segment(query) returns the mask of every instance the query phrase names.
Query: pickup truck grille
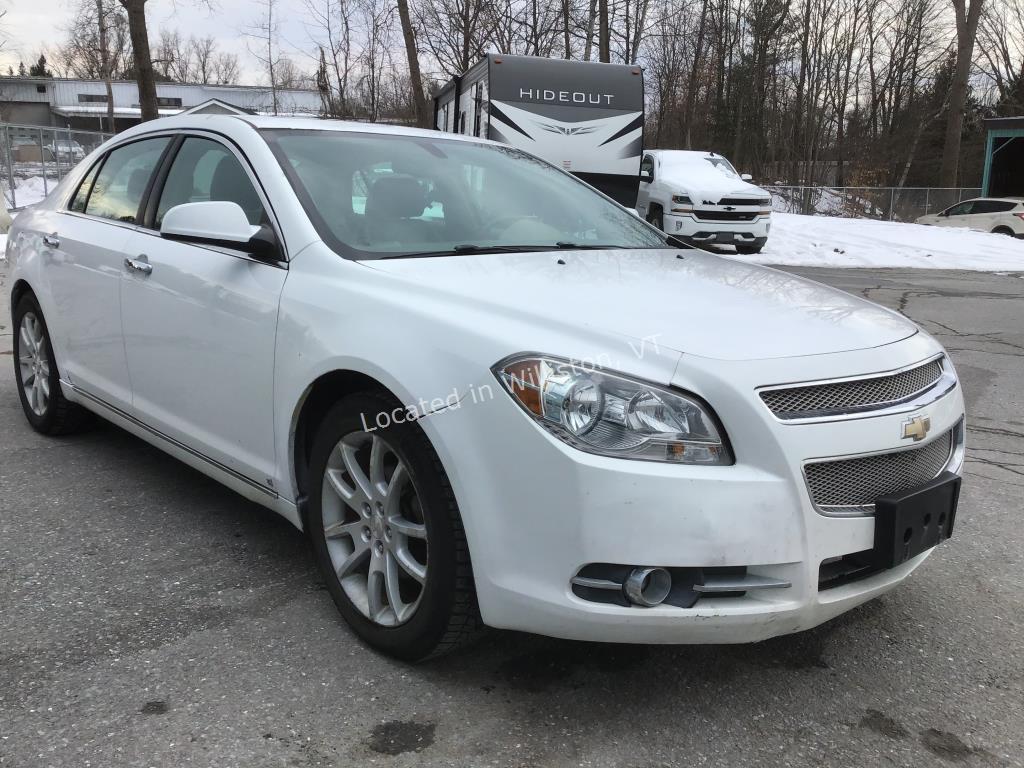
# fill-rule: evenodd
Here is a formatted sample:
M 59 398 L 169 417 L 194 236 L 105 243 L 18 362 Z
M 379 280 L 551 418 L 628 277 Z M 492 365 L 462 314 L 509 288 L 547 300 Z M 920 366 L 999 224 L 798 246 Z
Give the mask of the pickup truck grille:
M 939 475 L 949 462 L 953 450 L 954 428 L 921 447 L 861 457 L 808 463 L 803 469 L 812 503 L 820 510 L 828 514 L 842 515 L 874 513 L 875 500 L 881 496 L 910 490 L 925 483 Z
M 758 215 L 757 211 L 746 212 L 730 211 L 716 211 L 696 209 L 694 212 L 695 217 L 700 220 L 711 221 L 751 221 Z
M 777 417 L 785 420 L 826 416 L 879 408 L 909 399 L 933 386 L 942 376 L 942 358 L 936 358 L 921 365 L 893 374 L 830 383 L 805 385 L 760 391 L 760 397 Z
M 761 204 L 758 198 L 723 198 L 719 200 L 718 205 L 723 206 L 729 205 L 736 206 L 756 206 L 760 207 Z

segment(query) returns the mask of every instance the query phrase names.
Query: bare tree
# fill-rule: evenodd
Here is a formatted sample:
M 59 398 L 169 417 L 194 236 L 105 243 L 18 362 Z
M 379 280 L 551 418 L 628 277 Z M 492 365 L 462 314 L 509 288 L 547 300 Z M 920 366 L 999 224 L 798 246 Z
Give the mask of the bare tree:
M 277 115 L 279 111 L 278 91 L 279 87 L 277 71 L 281 61 L 279 23 L 277 16 L 277 0 L 259 0 L 258 4 L 263 8 L 263 12 L 244 33 L 250 42 L 249 51 L 262 67 L 270 88 L 272 114 Z
M 145 12 L 145 0 L 118 0 L 127 12 L 128 27 L 132 46 L 134 67 L 139 95 L 141 119 L 145 121 L 158 118 L 158 114 L 155 73 L 151 55 Z
M 408 0 L 397 0 L 397 6 L 406 52 L 410 83 L 417 125 L 425 128 L 430 124 L 419 63 L 419 55 L 415 32 L 412 22 Z
M 958 173 L 964 114 L 968 91 L 968 82 L 970 75 L 983 0 L 971 0 L 969 8 L 966 0 L 952 0 L 954 10 L 956 30 L 956 65 L 950 89 L 948 114 L 939 183 L 943 186 L 950 187 L 958 186 Z

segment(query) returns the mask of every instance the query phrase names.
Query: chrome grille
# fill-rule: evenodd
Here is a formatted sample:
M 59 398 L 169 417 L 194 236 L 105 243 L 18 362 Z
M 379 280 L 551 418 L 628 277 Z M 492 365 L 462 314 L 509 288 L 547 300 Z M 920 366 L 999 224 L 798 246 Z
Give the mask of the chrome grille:
M 942 375 L 942 358 L 937 358 L 919 366 L 890 375 L 821 384 L 816 384 L 761 391 L 760 396 L 772 412 L 781 419 L 793 419 L 840 414 L 845 412 L 871 409 L 906 400 L 934 385 Z
M 877 497 L 909 490 L 925 483 L 939 475 L 946 466 L 952 453 L 954 434 L 952 429 L 927 444 L 917 448 L 848 459 L 808 463 L 804 469 L 810 496 L 816 507 L 833 514 L 872 512 Z

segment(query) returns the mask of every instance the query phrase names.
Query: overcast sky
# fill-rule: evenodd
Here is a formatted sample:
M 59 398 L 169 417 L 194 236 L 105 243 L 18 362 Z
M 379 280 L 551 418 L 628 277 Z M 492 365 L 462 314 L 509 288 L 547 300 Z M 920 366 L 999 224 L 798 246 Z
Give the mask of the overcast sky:
M 257 63 L 248 52 L 242 31 L 260 15 L 261 7 L 250 0 L 214 0 L 214 11 L 209 11 L 201 3 L 188 0 L 148 0 L 146 5 L 151 45 L 155 43 L 162 28 L 179 29 L 184 37 L 214 35 L 221 49 L 238 54 L 242 83 L 257 84 L 261 77 Z M 0 55 L 0 72 L 6 74 L 8 64 L 16 69 L 21 59 L 28 66 L 44 48 L 55 48 L 64 40 L 71 9 L 75 3 L 68 0 L 0 0 L 0 8 L 6 8 L 7 14 L 0 23 L 0 40 L 7 41 Z M 282 46 L 303 70 L 310 71 L 315 66 L 305 55 L 288 51 L 290 46 L 306 49 L 310 47 L 306 30 L 303 24 L 304 9 L 300 0 L 284 0 L 280 4 Z

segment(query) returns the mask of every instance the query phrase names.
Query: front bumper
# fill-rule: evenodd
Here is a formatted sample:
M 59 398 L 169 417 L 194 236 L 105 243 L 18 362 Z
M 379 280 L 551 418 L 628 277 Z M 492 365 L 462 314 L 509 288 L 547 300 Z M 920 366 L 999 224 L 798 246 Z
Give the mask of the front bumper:
M 702 220 L 695 214 L 664 214 L 663 219 L 664 231 L 669 234 L 689 238 L 700 244 L 743 244 L 747 245 L 762 244 L 766 241 L 770 230 L 771 214 L 758 216 L 750 221 L 736 221 Z
M 469 541 L 482 617 L 491 626 L 579 640 L 656 643 L 745 643 L 813 627 L 886 591 L 904 579 L 928 556 L 928 551 L 895 568 L 819 592 L 821 562 L 872 548 L 874 529 L 873 517 L 826 517 L 812 506 L 801 471 L 806 460 L 901 448 L 900 430 L 907 413 L 818 423 L 780 423 L 756 397 L 756 387 L 794 380 L 794 359 L 735 362 L 700 360 L 684 355 L 672 384 L 705 397 L 715 408 L 731 440 L 737 463 L 726 467 L 681 466 L 609 458 L 577 452 L 541 430 L 500 390 L 489 401 L 430 417 L 423 422 L 448 469 L 461 507 Z M 790 585 L 783 588 L 752 590 L 738 596 L 705 596 L 690 608 L 662 605 L 649 609 L 584 600 L 572 591 L 571 581 L 585 565 L 596 563 L 700 569 L 737 568 Z M 814 380 L 894 369 L 928 358 L 940 347 L 920 333 L 902 342 L 877 349 L 799 359 L 800 380 Z M 959 386 L 924 408 L 936 436 L 962 419 L 963 401 Z

